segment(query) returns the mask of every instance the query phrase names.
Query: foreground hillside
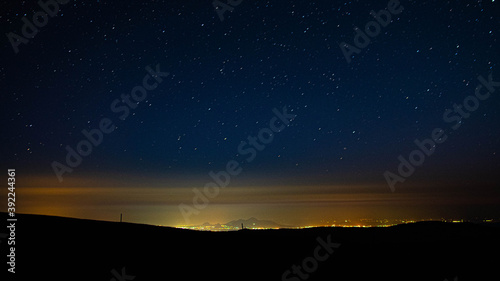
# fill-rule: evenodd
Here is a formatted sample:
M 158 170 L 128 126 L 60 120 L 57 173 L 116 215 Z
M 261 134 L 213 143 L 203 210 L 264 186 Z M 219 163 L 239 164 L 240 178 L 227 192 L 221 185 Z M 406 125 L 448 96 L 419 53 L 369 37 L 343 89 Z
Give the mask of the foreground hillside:
M 33 215 L 18 215 L 16 226 L 16 274 L 7 273 L 6 258 L 8 247 L 6 238 L 0 238 L 2 270 L 1 276 L 15 276 L 17 280 L 32 280 L 27 276 L 36 276 L 41 280 L 161 280 L 380 280 L 454 280 L 484 280 L 488 278 L 498 279 L 497 268 L 500 263 L 500 228 L 481 225 L 431 222 L 402 225 L 386 228 L 320 228 L 296 230 L 249 230 L 230 232 L 204 232 L 136 224 L 85 220 Z M 1 213 L 1 221 L 6 221 L 6 213 Z

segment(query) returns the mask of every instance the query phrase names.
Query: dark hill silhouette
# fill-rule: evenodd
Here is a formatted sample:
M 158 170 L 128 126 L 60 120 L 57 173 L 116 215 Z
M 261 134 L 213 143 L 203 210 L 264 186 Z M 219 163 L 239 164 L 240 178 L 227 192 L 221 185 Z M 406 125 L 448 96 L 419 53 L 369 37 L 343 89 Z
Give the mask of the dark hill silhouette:
M 16 280 L 30 280 L 34 277 L 43 280 L 118 280 L 111 271 L 121 274 L 123 268 L 128 276 L 135 276 L 134 280 L 282 280 L 282 274 L 294 265 L 301 265 L 304 259 L 312 257 L 319 244 L 318 239 L 328 240 L 329 234 L 332 243 L 341 243 L 326 260 L 318 262 L 318 269 L 308 275 L 308 280 L 433 280 L 439 281 L 452 280 L 458 275 L 458 280 L 496 280 L 500 246 L 500 228 L 482 225 L 430 222 L 402 225 L 386 228 L 323 228 L 237 231 L 229 232 L 206 232 L 138 224 L 87 220 L 47 216 L 18 214 L 16 230 Z M 0 243 L 1 259 L 4 269 L 0 276 L 7 274 L 6 255 L 8 246 L 4 237 Z M 1 219 L 6 222 L 6 214 L 1 212 Z M 288 280 L 303 280 L 297 277 L 293 279 L 290 275 Z M 327 251 L 321 250 L 322 256 Z

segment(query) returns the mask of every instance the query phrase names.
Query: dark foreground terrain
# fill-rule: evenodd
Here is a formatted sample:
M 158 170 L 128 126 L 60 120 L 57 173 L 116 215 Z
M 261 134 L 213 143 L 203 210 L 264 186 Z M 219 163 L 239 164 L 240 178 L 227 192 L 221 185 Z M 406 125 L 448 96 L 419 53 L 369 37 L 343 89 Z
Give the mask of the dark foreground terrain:
M 0 280 L 7 280 L 2 276 L 7 276 L 14 280 L 120 280 L 307 280 L 449 280 L 499 280 L 498 267 L 500 263 L 500 228 L 494 226 L 467 224 L 453 224 L 437 222 L 426 222 L 383 228 L 320 228 L 297 230 L 248 230 L 229 232 L 202 232 L 136 224 L 85 220 L 33 215 L 17 215 L 16 231 L 16 274 L 8 273 L 6 260 L 8 252 L 7 238 L 0 238 L 2 270 Z M 0 213 L 2 224 L 6 223 L 6 213 Z M 0 233 L 7 233 L 7 229 L 2 227 Z

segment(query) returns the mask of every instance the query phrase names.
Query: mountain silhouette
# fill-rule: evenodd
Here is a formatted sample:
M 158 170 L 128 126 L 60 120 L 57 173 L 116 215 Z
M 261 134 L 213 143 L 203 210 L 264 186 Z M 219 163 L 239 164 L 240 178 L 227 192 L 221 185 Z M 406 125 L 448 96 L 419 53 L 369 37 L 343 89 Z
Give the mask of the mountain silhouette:
M 283 228 L 287 226 L 281 225 L 279 224 L 269 220 L 260 220 L 253 217 L 250 218 L 245 220 L 246 219 L 240 219 L 231 221 L 226 223 L 225 225 L 233 227 L 239 227 L 243 224 L 245 228 Z

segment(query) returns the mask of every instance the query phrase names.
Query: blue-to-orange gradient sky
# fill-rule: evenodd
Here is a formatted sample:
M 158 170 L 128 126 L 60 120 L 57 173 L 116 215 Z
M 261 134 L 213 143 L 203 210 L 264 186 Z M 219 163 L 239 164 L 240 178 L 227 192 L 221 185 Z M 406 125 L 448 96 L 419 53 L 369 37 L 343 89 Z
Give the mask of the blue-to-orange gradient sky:
M 500 218 L 500 81 L 500 38 L 499 3 L 491 1 L 349 1 L 243 1 L 221 19 L 210 1 L 149 1 L 145 3 L 112 0 L 61 4 L 58 13 L 31 35 L 27 43 L 11 44 L 12 34 L 23 35 L 23 14 L 29 19 L 41 8 L 35 3 L 11 1 L 3 4 L 0 18 L 4 39 L 1 52 L 0 81 L 3 121 L 1 170 L 16 168 L 18 212 L 118 221 L 121 212 L 126 221 L 167 225 L 186 225 L 178 204 L 192 205 L 194 187 L 201 190 L 211 179 L 209 172 L 227 171 L 227 163 L 237 163 L 239 172 L 200 213 L 190 217 L 190 224 L 224 222 L 241 218 L 255 217 L 292 225 L 328 224 L 332 220 L 366 218 Z M 413 156 L 414 170 L 401 163 Z M 6 201 L 6 191 L 0 193 L 0 199 Z

